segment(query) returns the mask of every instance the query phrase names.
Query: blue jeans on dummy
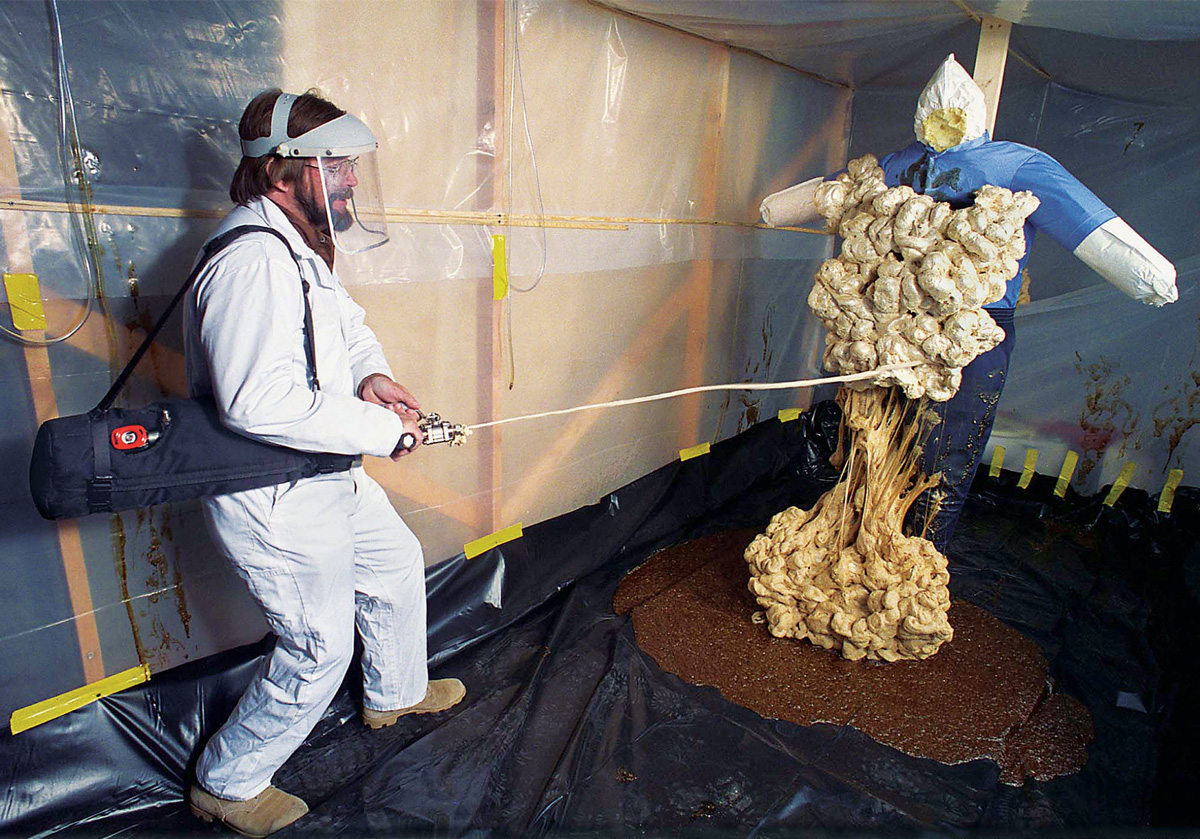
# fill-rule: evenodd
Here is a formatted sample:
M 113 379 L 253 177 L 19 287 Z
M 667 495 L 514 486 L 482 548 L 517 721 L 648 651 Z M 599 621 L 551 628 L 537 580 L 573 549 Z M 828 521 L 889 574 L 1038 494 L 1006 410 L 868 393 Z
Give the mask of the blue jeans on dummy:
M 926 521 L 930 504 L 935 498 L 940 499 L 940 507 L 929 523 L 925 536 L 944 554 L 955 530 L 959 516 L 990 436 L 1015 341 L 1014 308 L 986 310 L 1006 333 L 1005 339 L 994 349 L 979 356 L 964 368 L 960 389 L 953 398 L 943 403 L 930 403 L 931 408 L 942 420 L 930 429 L 919 460 L 922 471 L 928 476 L 941 471 L 942 477 L 939 486 L 923 494 L 913 506 L 908 518 L 910 532 L 919 535 Z

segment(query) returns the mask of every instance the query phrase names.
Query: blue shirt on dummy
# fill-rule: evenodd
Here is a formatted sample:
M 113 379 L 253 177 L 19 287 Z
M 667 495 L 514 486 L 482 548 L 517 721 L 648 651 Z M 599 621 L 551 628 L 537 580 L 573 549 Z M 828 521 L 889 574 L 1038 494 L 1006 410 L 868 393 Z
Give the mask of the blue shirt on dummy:
M 1025 226 L 1026 252 L 1019 262 L 1017 274 L 1009 279 L 1005 297 L 984 308 L 1014 308 L 1021 288 L 1021 272 L 1028 259 L 1037 230 L 1042 230 L 1071 253 L 1093 231 L 1117 215 L 1058 162 L 1043 152 L 1017 143 L 991 140 L 986 133 L 981 137 L 962 143 L 939 153 L 919 141 L 880 160 L 887 186 L 907 185 L 957 210 L 971 205 L 973 193 L 986 183 L 1016 191 L 1029 190 L 1041 201 L 1040 206 L 1027 220 Z

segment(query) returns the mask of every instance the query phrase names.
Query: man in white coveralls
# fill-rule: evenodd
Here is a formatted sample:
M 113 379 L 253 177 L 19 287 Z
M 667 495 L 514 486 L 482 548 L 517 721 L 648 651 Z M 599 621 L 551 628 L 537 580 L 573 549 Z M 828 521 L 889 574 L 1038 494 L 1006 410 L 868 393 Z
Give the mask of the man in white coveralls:
M 238 125 L 243 156 L 229 191 L 236 206 L 212 235 L 243 225 L 267 226 L 284 235 L 296 258 L 277 237 L 263 232 L 244 234 L 214 257 L 190 291 L 185 318 L 186 359 L 190 396 L 212 395 L 225 425 L 250 438 L 307 451 L 400 458 L 421 442 L 416 399 L 394 379 L 378 341 L 334 271 L 334 249 L 356 254 L 387 242 L 376 157 L 377 140 L 364 123 L 311 92 L 298 96 L 270 89 L 249 102 Z M 421 546 L 390 504 L 383 489 L 364 472 L 360 463 L 350 470 L 204 499 L 207 530 L 262 608 L 277 640 L 228 720 L 203 749 L 188 796 L 192 812 L 207 820 L 217 819 L 246 836 L 266 836 L 306 814 L 305 802 L 270 785 L 272 776 L 309 734 L 342 683 L 353 653 L 356 627 L 363 643 L 364 722 L 373 728 L 393 724 L 400 715 L 448 710 L 466 695 L 459 679 L 428 680 L 424 570 Z M 304 302 L 306 290 L 311 309 L 315 370 L 308 357 Z

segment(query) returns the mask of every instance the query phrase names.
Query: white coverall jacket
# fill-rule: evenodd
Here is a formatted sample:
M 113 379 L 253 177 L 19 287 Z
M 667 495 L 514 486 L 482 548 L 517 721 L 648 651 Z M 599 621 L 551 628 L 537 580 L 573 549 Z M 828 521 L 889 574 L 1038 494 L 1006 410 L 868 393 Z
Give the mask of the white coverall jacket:
M 383 489 L 358 466 L 353 470 L 205 499 L 203 505 L 208 532 L 259 603 L 278 640 L 225 724 L 209 741 L 196 767 L 197 783 L 218 797 L 243 800 L 257 796 L 317 723 L 341 683 L 353 653 L 355 626 L 363 639 L 364 703 L 379 711 L 405 707 L 421 702 L 427 689 L 424 565 L 419 543 L 391 506 Z M 309 281 L 319 391 L 310 390 L 304 340 L 302 287 L 297 264 L 280 241 L 267 233 L 247 233 L 216 255 L 197 279 L 185 309 L 185 350 L 190 395 L 213 395 L 224 424 L 249 437 L 302 450 L 388 456 L 404 431 L 398 415 L 356 397 L 358 385 L 369 373 L 392 373 L 361 309 L 274 202 L 262 199 L 234 209 L 213 234 L 246 224 L 271 226 L 288 238 Z

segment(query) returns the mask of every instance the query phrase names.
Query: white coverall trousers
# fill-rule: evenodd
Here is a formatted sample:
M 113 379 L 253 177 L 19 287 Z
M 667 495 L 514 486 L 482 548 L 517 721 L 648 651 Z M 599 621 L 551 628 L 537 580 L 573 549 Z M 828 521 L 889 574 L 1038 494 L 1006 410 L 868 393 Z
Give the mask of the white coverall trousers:
M 340 686 L 353 655 L 355 627 L 363 640 L 364 703 L 374 710 L 393 710 L 421 702 L 427 689 L 424 564 L 420 544 L 390 504 L 384 490 L 358 466 L 350 471 L 206 499 L 203 506 L 209 533 L 258 601 L 277 640 L 227 722 L 209 741 L 196 766 L 197 783 L 220 798 L 246 800 L 267 788 L 273 775 L 312 730 Z

